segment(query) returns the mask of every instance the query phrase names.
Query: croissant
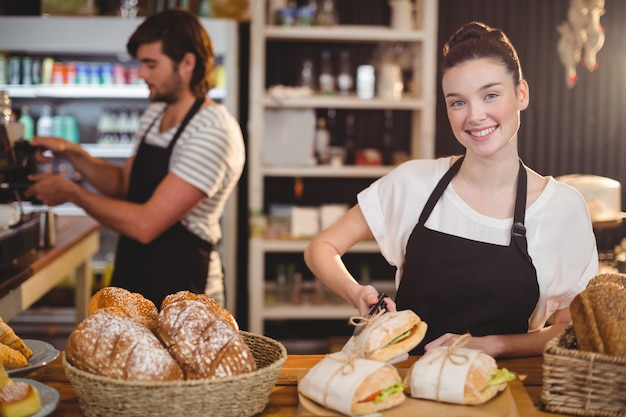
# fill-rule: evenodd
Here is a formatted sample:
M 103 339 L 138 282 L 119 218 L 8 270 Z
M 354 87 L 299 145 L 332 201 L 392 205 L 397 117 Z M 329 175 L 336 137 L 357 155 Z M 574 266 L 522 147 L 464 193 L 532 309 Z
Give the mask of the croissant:
M 26 359 L 30 358 L 33 354 L 32 350 L 28 347 L 20 337 L 16 335 L 12 328 L 7 324 L 0 318 L 0 343 L 20 352 Z
M 234 329 L 206 304 L 193 300 L 181 300 L 167 305 L 158 315 L 155 333 L 182 368 L 186 379 L 218 378 L 236 375 L 256 370 L 256 362 L 248 346 L 238 331 Z
M 29 364 L 25 356 L 20 352 L 4 344 L 0 344 L 0 364 L 6 369 L 10 370 L 25 367 Z

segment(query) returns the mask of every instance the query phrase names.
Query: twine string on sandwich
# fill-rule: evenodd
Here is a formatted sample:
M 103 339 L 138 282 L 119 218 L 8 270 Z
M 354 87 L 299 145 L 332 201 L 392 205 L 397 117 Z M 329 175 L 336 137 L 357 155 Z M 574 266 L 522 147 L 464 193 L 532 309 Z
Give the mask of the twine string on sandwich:
M 439 370 L 436 388 L 436 401 L 440 401 L 439 396 L 443 370 L 447 361 L 449 361 L 455 365 L 461 365 L 467 363 L 470 359 L 468 355 L 456 351 L 466 345 L 471 337 L 470 333 L 465 333 L 458 338 L 446 349 L 442 349 L 441 353 L 430 360 L 431 364 L 443 357 Z
M 344 360 L 336 357 L 332 355 L 327 355 L 328 358 L 336 361 L 342 363 L 340 367 L 331 374 L 326 383 L 323 392 L 323 405 L 328 407 L 327 400 L 328 392 L 329 394 L 330 384 L 336 375 L 340 372 L 344 375 L 351 373 L 355 368 L 355 361 L 360 358 L 364 357 L 364 348 L 356 348 L 348 354 Z
M 370 326 L 375 320 L 386 312 L 386 308 L 381 308 L 376 314 L 370 317 L 364 316 L 353 316 L 349 318 L 349 324 L 353 326 L 358 329 L 363 327 L 363 330 Z

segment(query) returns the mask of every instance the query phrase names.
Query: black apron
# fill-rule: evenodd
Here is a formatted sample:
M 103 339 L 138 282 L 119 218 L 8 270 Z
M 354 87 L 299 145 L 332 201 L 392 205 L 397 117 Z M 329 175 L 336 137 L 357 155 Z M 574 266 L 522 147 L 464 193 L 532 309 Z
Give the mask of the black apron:
M 523 165 L 520 160 L 514 217 L 510 246 L 504 246 L 467 239 L 428 229 L 425 224 L 433 209 L 452 179 L 458 172 L 463 160 L 459 158 L 438 183 L 425 206 L 407 244 L 402 276 L 395 301 L 398 310 L 411 309 L 429 325 L 425 338 L 411 354 L 423 354 L 424 345 L 445 333 L 463 334 L 468 332 L 474 336 L 526 333 L 528 329 L 528 321 L 538 301 L 539 290 L 535 268 L 527 251 L 526 230 L 524 226 L 527 186 L 527 176 Z
M 207 280 L 210 254 L 214 246 L 187 230 L 181 223 L 177 222 L 150 243 L 144 244 L 123 235 L 119 237 L 111 285 L 121 287 L 133 292 L 138 292 L 155 303 L 158 308 L 165 296 L 181 290 L 186 290 L 198 293 L 204 293 Z M 145 142 L 146 136 L 160 116 L 153 121 L 142 138 L 135 157 L 131 173 L 127 201 L 142 204 L 148 200 L 169 171 L 169 162 L 174 145 L 190 120 L 200 108 L 204 100 L 199 98 L 186 115 L 167 148 L 156 147 Z

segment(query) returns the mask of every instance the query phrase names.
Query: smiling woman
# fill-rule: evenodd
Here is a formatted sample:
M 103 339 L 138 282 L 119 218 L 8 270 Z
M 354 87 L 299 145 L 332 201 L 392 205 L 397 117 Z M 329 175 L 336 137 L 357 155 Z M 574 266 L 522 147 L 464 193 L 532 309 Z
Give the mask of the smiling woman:
M 470 22 L 458 29 L 445 44 L 441 63 L 443 92 L 450 126 L 457 141 L 464 149 L 463 154 L 431 160 L 415 160 L 404 163 L 358 194 L 358 203 L 346 215 L 315 238 L 305 251 L 305 261 L 318 278 L 365 314 L 368 305 L 376 301 L 377 290 L 369 285 L 359 285 L 341 261 L 341 256 L 359 241 L 372 237 L 376 239 L 386 260 L 396 267 L 397 295 L 395 301 L 386 298 L 387 310 L 413 310 L 428 326 L 425 339 L 412 353 L 422 353 L 440 346 L 451 346 L 464 332 L 472 335 L 466 346 L 484 351 L 492 356 L 520 356 L 540 354 L 546 343 L 570 322 L 569 302 L 597 272 L 598 262 L 594 235 L 584 199 L 571 187 L 539 174 L 521 162 L 518 152 L 518 131 L 520 127 L 520 113 L 529 106 L 530 92 L 515 49 L 504 32 L 479 22 Z M 554 325 L 544 327 L 551 314 L 555 316 Z

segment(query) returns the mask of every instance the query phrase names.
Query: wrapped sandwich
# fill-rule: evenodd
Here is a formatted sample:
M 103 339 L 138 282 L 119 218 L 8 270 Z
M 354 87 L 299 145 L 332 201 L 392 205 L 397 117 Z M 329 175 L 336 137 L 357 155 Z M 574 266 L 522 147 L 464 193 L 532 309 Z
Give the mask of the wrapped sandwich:
M 362 325 L 363 327 L 358 336 L 354 336 L 347 342 L 342 351 L 347 354 L 353 354 L 368 359 L 387 362 L 394 362 L 407 356 L 409 352 L 421 342 L 425 335 L 427 328 L 427 324 L 421 320 L 419 316 L 409 309 L 401 311 L 381 314 L 356 325 Z
M 406 399 L 403 389 L 402 380 L 395 367 L 386 363 L 359 358 L 351 357 L 341 352 L 336 352 L 327 356 L 310 369 L 298 385 L 298 390 L 300 394 L 325 407 L 350 416 L 364 415 L 391 408 L 400 404 Z
M 464 348 L 440 347 L 429 351 L 411 366 L 404 380 L 405 389 L 411 397 L 465 405 L 475 405 L 482 404 L 495 397 L 497 393 L 505 389 L 508 381 L 515 379 L 515 375 L 504 368 L 499 370 L 494 358 L 479 350 Z

